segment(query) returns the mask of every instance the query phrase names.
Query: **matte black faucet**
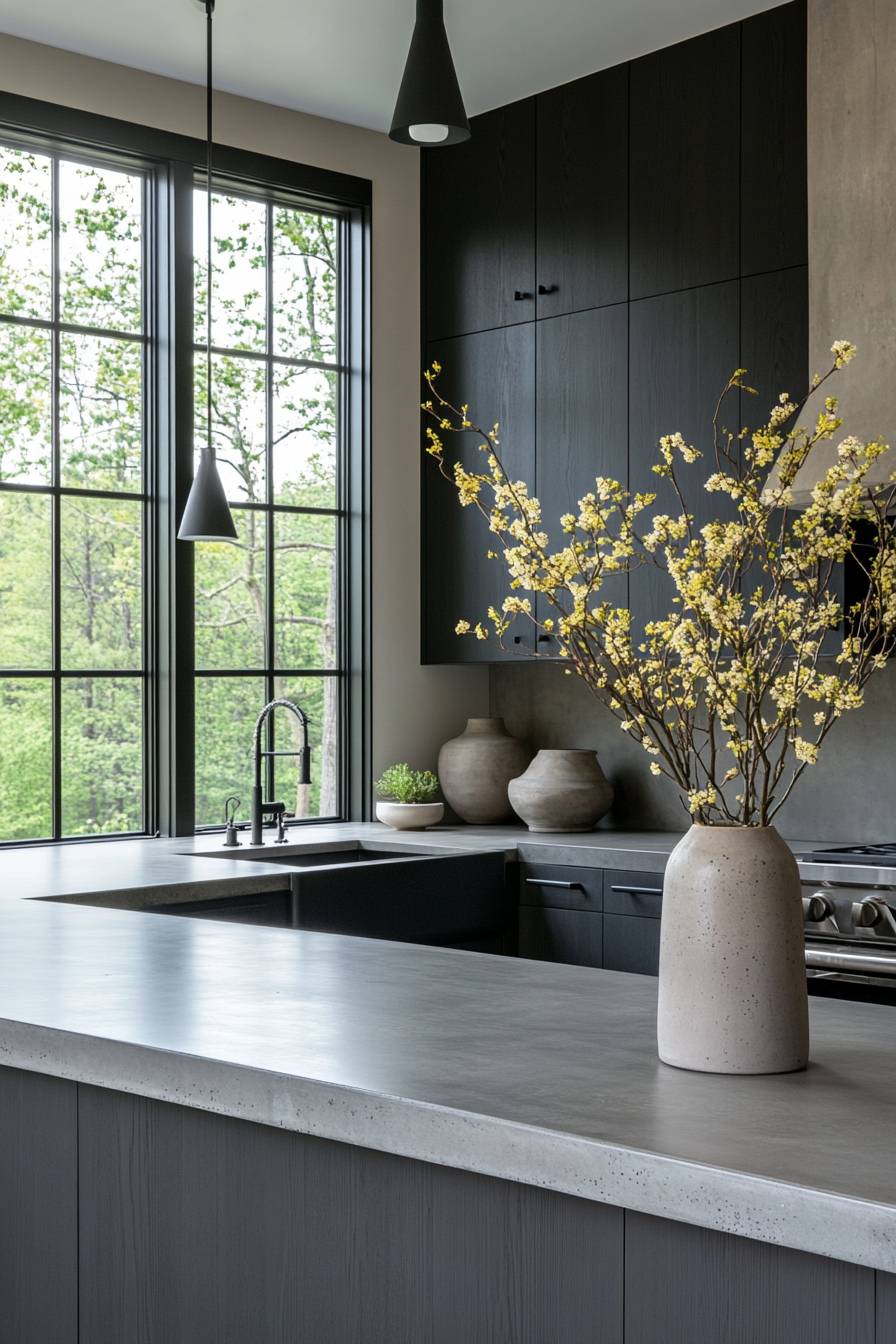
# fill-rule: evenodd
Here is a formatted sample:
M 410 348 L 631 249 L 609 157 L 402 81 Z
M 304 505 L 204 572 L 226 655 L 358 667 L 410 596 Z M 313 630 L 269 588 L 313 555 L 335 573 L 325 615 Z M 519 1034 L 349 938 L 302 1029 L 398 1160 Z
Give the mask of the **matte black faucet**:
M 254 783 L 251 793 L 251 845 L 263 845 L 262 832 L 264 814 L 276 816 L 278 823 L 278 844 L 286 840 L 283 828 L 283 815 L 286 805 L 281 801 L 264 802 L 261 778 L 262 757 L 283 757 L 300 756 L 299 784 L 310 785 L 311 781 L 310 767 L 311 763 L 308 733 L 308 718 L 304 711 L 293 702 L 284 698 L 278 698 L 267 704 L 258 716 L 254 730 L 253 745 Z M 265 721 L 279 705 L 289 709 L 299 718 L 303 729 L 303 745 L 300 751 L 263 751 L 261 745 L 261 734 Z

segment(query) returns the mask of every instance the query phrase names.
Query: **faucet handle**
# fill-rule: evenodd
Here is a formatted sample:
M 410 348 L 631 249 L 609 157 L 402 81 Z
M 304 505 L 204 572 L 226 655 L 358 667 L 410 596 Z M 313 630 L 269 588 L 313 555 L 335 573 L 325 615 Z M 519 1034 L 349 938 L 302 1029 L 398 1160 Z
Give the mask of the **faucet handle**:
M 239 847 L 241 843 L 237 837 L 237 832 L 235 819 L 237 812 L 241 805 L 241 800 L 234 795 L 225 800 L 224 815 L 226 826 L 225 847 Z M 232 810 L 229 810 L 232 803 Z

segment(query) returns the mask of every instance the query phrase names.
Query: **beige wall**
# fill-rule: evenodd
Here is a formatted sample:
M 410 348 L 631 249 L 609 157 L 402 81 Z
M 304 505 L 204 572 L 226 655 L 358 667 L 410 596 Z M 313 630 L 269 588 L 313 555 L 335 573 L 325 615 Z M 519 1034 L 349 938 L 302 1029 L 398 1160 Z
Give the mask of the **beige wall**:
M 419 768 L 434 768 L 439 745 L 462 729 L 466 716 L 487 714 L 487 670 L 483 668 L 425 668 L 419 663 L 419 513 L 421 452 L 419 438 L 419 159 L 416 151 L 392 144 L 385 135 L 221 93 L 215 103 L 215 136 L 219 142 L 373 180 L 373 382 L 372 391 L 373 765 L 377 773 L 390 763 L 407 760 Z M 205 135 L 204 92 L 200 87 L 10 37 L 0 40 L 0 86 L 6 91 L 198 137 Z
M 835 380 L 846 432 L 866 440 L 881 435 L 896 448 L 896 329 L 894 295 L 896 288 L 896 4 L 891 0 L 808 0 L 808 148 L 811 372 L 823 372 L 830 364 L 829 348 L 835 339 L 849 339 L 857 345 L 860 357 Z M 892 452 L 880 460 L 884 480 L 896 467 Z

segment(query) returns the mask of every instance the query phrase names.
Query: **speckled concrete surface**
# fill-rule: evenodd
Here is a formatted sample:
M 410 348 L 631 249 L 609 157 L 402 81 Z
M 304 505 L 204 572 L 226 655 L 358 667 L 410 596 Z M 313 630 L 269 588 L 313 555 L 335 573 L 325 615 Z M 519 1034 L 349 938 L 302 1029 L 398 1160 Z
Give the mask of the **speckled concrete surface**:
M 767 1077 L 726 1077 L 680 1071 L 658 1062 L 655 1033 L 656 985 L 651 978 L 362 939 L 160 918 L 146 913 L 17 900 L 0 907 L 0 1062 L 541 1186 L 896 1272 L 896 1170 L 891 1145 L 896 1126 L 896 1045 L 891 1008 L 813 1001 L 811 1064 L 805 1072 Z

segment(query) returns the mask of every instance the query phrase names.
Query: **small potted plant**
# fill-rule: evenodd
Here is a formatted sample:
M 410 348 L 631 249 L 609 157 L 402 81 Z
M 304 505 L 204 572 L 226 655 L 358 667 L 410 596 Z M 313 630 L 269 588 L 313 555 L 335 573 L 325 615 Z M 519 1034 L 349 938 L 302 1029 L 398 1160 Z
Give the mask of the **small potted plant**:
M 376 806 L 377 819 L 392 828 L 402 830 L 420 830 L 438 823 L 444 815 L 444 804 L 433 800 L 439 786 L 438 778 L 431 771 L 415 772 L 406 763 L 394 765 L 385 770 L 381 778 L 373 786 L 385 801 L 378 802 Z

